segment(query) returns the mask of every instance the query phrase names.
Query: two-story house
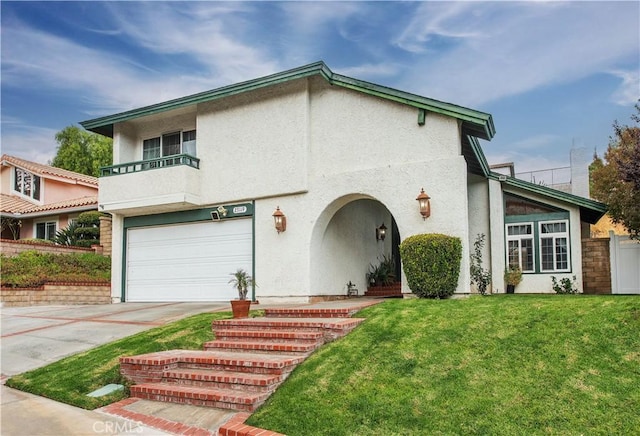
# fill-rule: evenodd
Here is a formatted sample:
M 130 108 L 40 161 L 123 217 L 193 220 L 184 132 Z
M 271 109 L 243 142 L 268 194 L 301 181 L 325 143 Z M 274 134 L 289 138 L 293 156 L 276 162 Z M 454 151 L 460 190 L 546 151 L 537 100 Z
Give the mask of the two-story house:
M 505 292 L 502 277 L 507 262 L 521 266 L 526 275 L 517 292 L 551 292 L 550 275 L 581 277 L 581 222 L 595 222 L 606 210 L 605 205 L 491 172 L 478 141 L 491 139 L 495 133 L 493 121 L 489 114 L 333 73 L 324 63 L 320 62 L 218 89 L 83 122 L 85 129 L 114 138 L 113 165 L 101 170 L 99 207 L 113 216 L 113 298 L 122 301 L 207 301 L 235 299 L 236 294 L 228 283 L 230 273 L 241 267 L 252 273 L 258 284 L 251 296 L 262 301 L 306 301 L 314 297 L 332 298 L 345 295 L 347 281 L 364 290 L 367 269 L 384 255 L 394 255 L 399 263 L 397 246 L 407 236 L 422 233 L 442 233 L 462 238 L 463 254 L 457 293 L 470 293 L 469 252 L 478 234 L 485 233 L 488 241 L 484 259 L 494 275 L 493 292 Z M 420 207 L 418 197 L 423 190 L 431 198 Z M 387 228 L 385 240 L 380 237 L 380 228 Z M 409 292 L 404 276 L 402 290 Z
M 98 209 L 98 179 L 93 177 L 7 155 L 2 155 L 0 170 L 1 191 L 0 196 L 0 217 L 3 223 L 1 238 L 6 239 L 26 239 L 35 238 L 49 240 L 53 239 L 58 231 L 64 228 L 82 212 Z

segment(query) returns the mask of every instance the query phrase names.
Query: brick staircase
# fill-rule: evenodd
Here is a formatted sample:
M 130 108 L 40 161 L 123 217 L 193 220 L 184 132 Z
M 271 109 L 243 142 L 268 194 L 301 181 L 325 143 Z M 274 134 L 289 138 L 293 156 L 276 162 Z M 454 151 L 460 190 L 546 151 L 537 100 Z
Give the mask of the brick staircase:
M 285 380 L 292 370 L 317 348 L 328 342 L 344 336 L 360 324 L 364 319 L 350 318 L 357 310 L 379 301 L 370 301 L 344 308 L 318 307 L 275 309 L 265 309 L 265 317 L 213 321 L 212 326 L 216 339 L 204 344 L 204 350 L 174 350 L 120 358 L 121 373 L 135 384 L 131 388 L 131 397 L 149 400 L 193 405 L 246 412 L 252 412 L 263 403 L 274 390 Z

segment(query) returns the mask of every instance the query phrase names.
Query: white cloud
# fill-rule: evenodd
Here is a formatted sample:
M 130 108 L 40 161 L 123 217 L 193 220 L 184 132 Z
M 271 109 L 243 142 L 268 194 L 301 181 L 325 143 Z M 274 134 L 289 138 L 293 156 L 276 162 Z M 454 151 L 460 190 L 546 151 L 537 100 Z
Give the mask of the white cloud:
M 179 3 L 159 2 L 141 2 L 129 7 L 116 3 L 109 5 L 110 12 L 117 26 L 131 43 L 144 48 L 158 55 L 180 55 L 198 61 L 203 68 L 199 73 L 193 75 L 199 77 L 214 77 L 219 84 L 228 84 L 269 74 L 279 70 L 279 63 L 255 47 L 260 41 L 251 37 L 252 27 L 246 17 L 256 13 L 251 3 L 234 2 L 230 3 L 202 2 Z
M 333 70 L 338 73 L 346 76 L 350 76 L 356 78 L 363 78 L 367 77 L 371 78 L 376 77 L 389 77 L 398 74 L 400 69 L 397 65 L 390 63 L 381 63 L 375 64 L 367 63 L 356 66 L 341 68 L 334 68 Z
M 3 124 L 10 124 L 12 128 L 10 131 L 3 129 L 2 136 L 2 154 L 6 154 L 39 163 L 47 164 L 54 157 L 57 147 L 57 143 L 55 137 L 57 131 L 54 129 L 26 125 L 20 120 L 14 118 L 8 119 L 3 116 L 2 120 Z
M 617 104 L 623 106 L 632 105 L 638 102 L 640 98 L 640 70 L 630 70 L 626 71 L 620 70 L 614 70 L 609 73 L 621 79 L 621 84 L 612 96 L 612 101 Z
M 419 12 L 398 39 L 398 45 L 416 51 L 416 45 L 429 50 L 429 40 L 440 37 L 439 43 L 449 46 L 441 54 L 418 57 L 412 73 L 403 78 L 405 88 L 420 86 L 417 92 L 436 98 L 476 106 L 503 97 L 515 95 L 541 87 L 570 82 L 611 69 L 615 65 L 637 62 L 638 46 L 638 3 L 590 2 L 564 2 L 560 3 L 530 2 L 509 2 L 446 4 L 428 2 L 422 5 Z M 472 28 L 474 32 L 464 33 L 464 28 Z M 445 27 L 453 30 L 442 31 Z

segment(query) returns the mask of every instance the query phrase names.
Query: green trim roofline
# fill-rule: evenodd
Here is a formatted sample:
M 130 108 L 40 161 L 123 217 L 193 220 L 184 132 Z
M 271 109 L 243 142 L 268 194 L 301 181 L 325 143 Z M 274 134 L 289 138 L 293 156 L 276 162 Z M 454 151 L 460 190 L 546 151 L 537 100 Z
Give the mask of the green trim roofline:
M 297 79 L 318 75 L 325 79 L 331 84 L 411 106 L 420 109 L 453 117 L 462 121 L 463 134 L 489 140 L 496 134 L 492 116 L 489 114 L 448 103 L 435 100 L 387 87 L 333 73 L 323 61 L 315 63 L 267 76 L 164 102 L 116 114 L 84 121 L 80 123 L 87 130 L 113 138 L 113 126 L 117 123 L 208 101 L 214 100 Z
M 487 178 L 494 180 L 499 180 L 507 186 L 519 189 L 579 207 L 580 211 L 581 220 L 594 225 L 607 211 L 608 207 L 606 204 L 547 187 L 497 173 L 491 172 Z M 506 176 L 506 180 L 502 179 Z
M 488 179 L 503 182 L 506 186 L 519 189 L 530 193 L 539 195 L 576 206 L 580 209 L 581 220 L 594 225 L 608 210 L 608 206 L 603 203 L 540 185 L 491 171 L 490 167 L 487 161 L 477 138 L 471 136 L 467 136 L 469 147 L 472 153 L 471 156 L 464 155 L 476 162 L 468 162 L 471 168 L 478 168 L 482 176 Z

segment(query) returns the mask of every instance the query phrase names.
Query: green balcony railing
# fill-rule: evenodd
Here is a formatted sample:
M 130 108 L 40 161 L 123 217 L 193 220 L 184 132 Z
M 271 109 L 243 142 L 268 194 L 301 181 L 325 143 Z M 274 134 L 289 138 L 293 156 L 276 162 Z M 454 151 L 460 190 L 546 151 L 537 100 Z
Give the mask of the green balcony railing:
M 100 177 L 119 175 L 169 167 L 173 166 L 184 165 L 199 169 L 199 159 L 187 154 L 182 154 L 178 155 L 166 156 L 165 157 L 126 163 L 103 167 L 100 168 Z

